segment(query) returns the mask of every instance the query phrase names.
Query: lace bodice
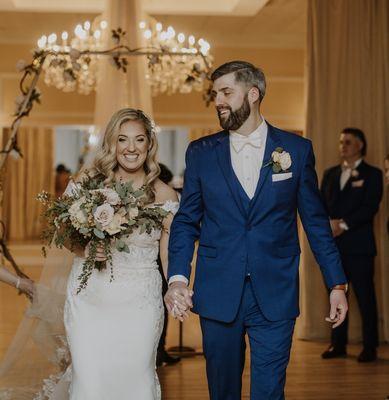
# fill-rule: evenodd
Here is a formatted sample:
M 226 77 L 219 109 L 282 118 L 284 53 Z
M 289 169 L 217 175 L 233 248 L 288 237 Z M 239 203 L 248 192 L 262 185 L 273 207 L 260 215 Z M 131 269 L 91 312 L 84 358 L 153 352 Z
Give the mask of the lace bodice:
M 88 282 L 87 288 L 81 291 L 80 295 L 90 293 L 98 294 L 103 287 L 110 288 L 117 285 L 128 285 L 135 280 L 139 280 L 145 279 L 149 282 L 149 274 L 154 271 L 158 272 L 158 267 L 159 241 L 161 237 L 161 230 L 154 230 L 150 233 L 145 232 L 140 234 L 139 228 L 126 238 L 122 239 L 128 245 L 129 252 L 121 251 L 121 252 L 114 248 L 112 250 L 112 264 L 102 271 L 94 270 Z M 85 259 L 76 257 L 73 266 L 69 282 L 71 290 L 75 292 L 79 286 L 79 282 L 78 278 L 82 271 L 82 266 Z M 169 200 L 162 204 L 156 205 L 174 214 L 178 211 L 178 202 L 174 202 Z
M 157 268 L 157 262 L 159 250 L 159 241 L 161 237 L 161 230 L 154 230 L 150 233 L 140 233 L 138 229 L 124 240 L 129 249 L 129 252 L 120 252 L 116 250 L 113 251 L 113 264 L 117 263 L 124 266 L 124 268 L 138 268 L 142 269 L 151 268 Z M 161 205 L 155 205 L 161 207 L 165 210 L 175 214 L 178 209 L 178 202 L 168 201 Z

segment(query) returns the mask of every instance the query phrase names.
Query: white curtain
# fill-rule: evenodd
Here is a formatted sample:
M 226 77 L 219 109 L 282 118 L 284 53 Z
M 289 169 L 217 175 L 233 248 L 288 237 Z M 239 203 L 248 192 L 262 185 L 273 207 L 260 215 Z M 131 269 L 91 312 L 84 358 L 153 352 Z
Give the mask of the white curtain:
M 344 127 L 351 126 L 360 128 L 365 132 L 368 143 L 367 162 L 382 168 L 384 158 L 389 150 L 389 119 L 387 113 L 389 109 L 389 63 L 388 26 L 389 4 L 388 0 L 309 0 L 308 4 L 307 51 L 307 105 L 306 134 L 313 142 L 317 160 L 317 168 L 321 179 L 324 169 L 338 163 L 338 146 L 339 134 Z M 329 337 L 329 326 L 322 320 L 328 311 L 328 299 L 319 271 L 306 242 L 304 240 L 301 294 L 302 304 L 302 316 L 298 322 L 297 337 L 308 339 L 320 339 Z M 388 214 L 385 198 L 376 219 L 376 236 L 378 243 L 378 253 L 375 278 L 379 309 L 380 335 L 382 339 L 389 340 L 389 269 L 388 238 L 385 227 Z M 361 333 L 358 309 L 355 298 L 351 297 L 350 340 L 359 340 Z
M 151 92 L 145 77 L 145 72 L 147 71 L 146 60 L 144 56 L 133 56 L 128 59 L 129 63 L 127 73 L 117 70 L 111 63 L 108 57 L 101 61 L 99 73 L 99 81 L 96 96 L 94 124 L 101 129 L 105 127 L 113 113 L 124 107 L 129 107 L 141 109 L 152 117 L 152 105 Z M 141 0 L 108 0 L 106 10 L 103 16 L 108 22 L 108 28 L 105 32 L 105 47 L 110 49 L 113 45 L 111 38 L 111 29 L 116 29 L 119 27 L 126 31 L 126 44 L 132 49 L 142 46 L 143 40 L 139 26 L 139 22 L 145 18 L 141 7 L 142 3 Z

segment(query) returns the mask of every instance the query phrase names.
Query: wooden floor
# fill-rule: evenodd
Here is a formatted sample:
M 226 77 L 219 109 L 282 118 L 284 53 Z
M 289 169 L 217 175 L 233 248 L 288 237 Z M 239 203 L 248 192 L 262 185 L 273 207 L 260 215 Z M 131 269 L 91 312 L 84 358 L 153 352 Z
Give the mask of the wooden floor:
M 356 357 L 359 353 L 360 347 L 355 345 L 349 346 L 349 357 L 345 359 L 329 360 L 321 360 L 320 354 L 326 346 L 322 343 L 307 342 L 296 340 L 293 345 L 291 360 L 288 371 L 286 390 L 286 399 L 291 400 L 330 400 L 334 399 L 351 400 L 384 400 L 389 393 L 389 345 L 381 346 L 379 350 L 379 359 L 376 363 L 362 364 L 357 362 Z M 183 359 L 178 365 L 162 367 L 158 370 L 162 387 L 164 400 L 207 400 L 208 396 L 205 372 L 205 360 L 200 356 Z M 244 373 L 242 399 L 249 399 L 249 371 L 247 366 Z
M 349 357 L 345 359 L 333 360 L 322 360 L 319 355 L 325 348 L 326 344 L 295 340 L 293 344 L 291 360 L 288 370 L 286 396 L 288 400 L 384 400 L 389 393 L 389 345 L 381 346 L 379 350 L 379 359 L 376 363 L 366 364 L 357 363 L 356 358 L 360 350 L 360 346 L 353 345 L 349 347 Z M 208 400 L 208 395 L 205 371 L 205 362 L 202 356 L 183 359 L 178 365 L 159 368 L 159 373 L 163 391 L 163 400 Z M 14 289 L 0 283 L 0 358 L 8 346 L 22 316 L 26 305 L 24 297 L 17 296 Z M 26 252 L 24 248 L 18 259 L 21 265 L 26 266 L 26 271 L 34 280 L 39 277 L 40 270 L 37 266 L 42 262 L 40 256 L 33 249 Z M 249 399 L 249 370 L 247 366 L 243 378 L 243 399 Z

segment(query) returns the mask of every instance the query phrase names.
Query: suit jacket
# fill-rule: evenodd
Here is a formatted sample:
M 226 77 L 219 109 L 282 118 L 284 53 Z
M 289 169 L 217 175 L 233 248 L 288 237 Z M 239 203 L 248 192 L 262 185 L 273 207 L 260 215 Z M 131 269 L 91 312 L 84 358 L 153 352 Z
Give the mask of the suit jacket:
M 320 266 L 328 287 L 346 282 L 338 251 L 332 237 L 329 221 L 320 197 L 314 165 L 314 156 L 310 140 L 282 131 L 269 125 L 264 157 L 264 165 L 271 159 L 271 153 L 279 146 L 292 155 L 291 179 L 273 181 L 272 166 L 262 167 L 256 191 L 247 211 L 243 206 L 237 188 L 238 182 L 231 165 L 229 133 L 224 131 L 196 140 L 189 145 L 186 155 L 186 169 L 180 209 L 172 222 L 169 245 L 169 277 L 178 274 L 190 277 L 194 243 L 199 239 L 193 301 L 194 305 L 193 311 L 204 317 L 227 322 L 233 321 L 238 311 L 247 269 L 249 269 L 257 301 L 264 315 L 270 320 L 293 319 L 299 314 L 299 276 L 298 271 L 300 250 L 297 227 L 297 210 L 300 215 L 312 249 Z
M 383 190 L 383 179 L 382 172 L 378 169 L 362 161 L 356 169 L 358 175 L 350 177 L 343 190 L 340 190 L 340 178 L 342 170 L 340 165 L 331 168 L 325 171 L 322 182 L 321 189 L 322 196 L 328 213 L 331 219 L 343 219 L 350 229 L 335 239 L 339 249 L 342 254 L 355 255 L 376 255 L 376 247 L 373 226 L 373 219 L 379 208 L 379 204 L 382 198 Z

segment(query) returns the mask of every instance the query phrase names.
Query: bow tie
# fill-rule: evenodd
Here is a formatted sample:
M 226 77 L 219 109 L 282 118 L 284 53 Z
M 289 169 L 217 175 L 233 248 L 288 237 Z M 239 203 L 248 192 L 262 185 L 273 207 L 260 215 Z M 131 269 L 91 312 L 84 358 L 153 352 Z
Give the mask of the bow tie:
M 245 137 L 241 138 L 233 137 L 234 136 L 230 137 L 231 143 L 235 151 L 238 153 L 242 150 L 245 145 L 250 145 L 256 148 L 260 148 L 262 145 L 262 140 L 260 137 L 254 138 Z
M 351 171 L 356 170 L 356 169 L 355 165 L 351 165 L 343 164 L 341 166 L 342 172 L 347 171 Z

